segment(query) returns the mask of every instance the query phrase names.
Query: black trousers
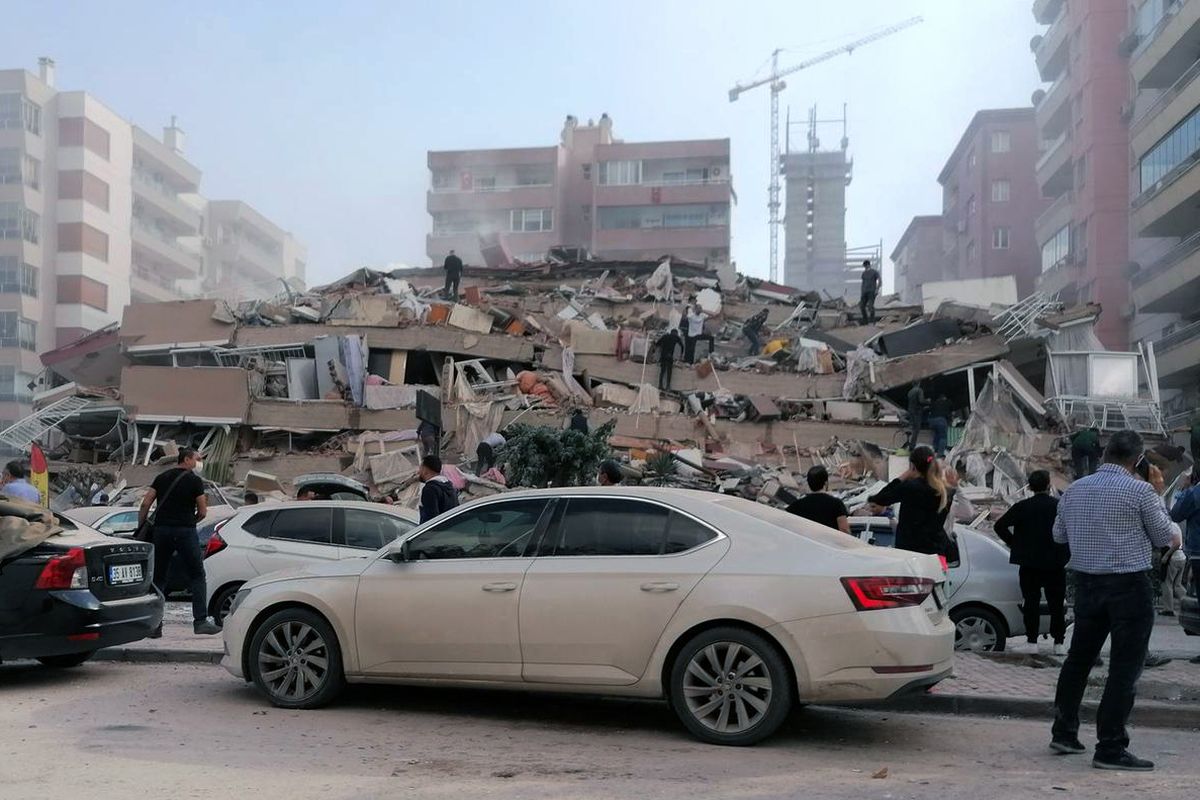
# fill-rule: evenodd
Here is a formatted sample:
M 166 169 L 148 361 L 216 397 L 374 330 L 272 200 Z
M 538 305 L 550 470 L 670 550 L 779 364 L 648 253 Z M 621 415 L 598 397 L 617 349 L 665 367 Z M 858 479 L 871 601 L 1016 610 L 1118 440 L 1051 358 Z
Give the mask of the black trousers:
M 1090 673 L 1106 639 L 1112 636 L 1108 675 L 1097 716 L 1097 756 L 1110 757 L 1118 755 L 1129 746 L 1129 735 L 1126 727 L 1136 696 L 1136 686 L 1142 672 L 1154 621 L 1154 600 L 1150 576 L 1146 572 L 1106 575 L 1099 575 L 1075 572 L 1075 625 L 1068 655 L 1061 670 L 1056 690 L 1053 735 L 1056 739 L 1077 737 L 1079 726 L 1079 709 Z
M 1034 567 L 1020 566 L 1019 571 L 1019 578 L 1023 601 L 1023 616 L 1027 640 L 1035 643 L 1040 632 L 1040 610 L 1042 593 L 1044 591 L 1051 618 L 1050 631 L 1055 643 L 1064 643 L 1066 630 L 1065 615 L 1066 574 L 1064 569 L 1041 569 Z
M 660 359 L 658 389 L 662 391 L 670 391 L 673 367 L 673 359 Z
M 861 320 L 863 325 L 875 322 L 876 318 L 875 306 L 876 292 L 863 292 L 860 296 L 860 301 L 859 305 L 861 316 Z
M 922 421 L 923 411 L 919 410 L 914 412 L 910 411 L 909 416 L 909 423 L 910 427 L 909 440 L 907 443 L 908 449 L 915 448 L 918 443 L 920 432 L 922 428 Z
M 447 272 L 446 275 L 443 294 L 447 299 L 457 299 L 459 294 L 459 289 L 461 278 L 461 273 L 455 273 Z
M 194 621 L 198 622 L 207 618 L 207 606 L 206 579 L 196 526 L 172 526 L 156 524 L 153 533 L 154 555 L 154 570 L 153 583 L 165 596 L 167 592 L 167 576 L 172 557 L 177 551 L 188 580 L 188 587 L 192 600 Z

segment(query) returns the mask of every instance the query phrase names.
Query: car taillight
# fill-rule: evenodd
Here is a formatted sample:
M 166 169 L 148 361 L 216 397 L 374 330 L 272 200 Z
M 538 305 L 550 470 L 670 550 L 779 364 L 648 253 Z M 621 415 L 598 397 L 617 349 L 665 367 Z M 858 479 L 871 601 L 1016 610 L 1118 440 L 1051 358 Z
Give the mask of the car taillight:
M 207 541 L 203 556 L 205 559 L 221 551 L 227 547 L 227 543 L 223 539 L 218 533 L 214 532 Z
M 88 575 L 84 550 L 78 547 L 69 549 L 66 554 L 52 558 L 44 566 L 35 584 L 36 589 L 62 590 L 67 589 L 83 589 L 88 587 Z
M 934 580 L 927 578 L 905 577 L 844 577 L 840 580 L 858 611 L 885 609 L 919 605 L 933 592 Z
M 943 555 L 938 555 L 938 557 L 942 570 L 944 574 L 948 574 L 949 570 L 949 566 L 948 559 Z

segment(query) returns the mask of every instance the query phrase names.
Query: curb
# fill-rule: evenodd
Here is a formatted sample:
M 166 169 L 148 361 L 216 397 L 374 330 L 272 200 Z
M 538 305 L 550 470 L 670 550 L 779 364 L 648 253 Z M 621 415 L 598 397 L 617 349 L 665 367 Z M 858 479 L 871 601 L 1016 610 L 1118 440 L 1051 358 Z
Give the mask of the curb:
M 994 695 L 965 695 L 936 692 L 902 699 L 885 704 L 887 709 L 913 713 L 931 713 L 970 716 L 998 716 L 1049 721 L 1053 720 L 1053 701 L 1048 699 Z M 1191 703 L 1179 704 L 1148 701 L 1136 703 L 1131 716 L 1132 724 L 1148 727 L 1194 730 L 1200 728 L 1200 708 Z M 1081 707 L 1082 716 L 1094 719 L 1099 703 L 1086 700 Z
M 104 661 L 113 661 L 152 664 L 179 663 L 219 664 L 223 656 L 222 652 L 176 648 L 163 648 L 153 649 L 122 647 L 114 647 L 97 651 L 91 660 Z

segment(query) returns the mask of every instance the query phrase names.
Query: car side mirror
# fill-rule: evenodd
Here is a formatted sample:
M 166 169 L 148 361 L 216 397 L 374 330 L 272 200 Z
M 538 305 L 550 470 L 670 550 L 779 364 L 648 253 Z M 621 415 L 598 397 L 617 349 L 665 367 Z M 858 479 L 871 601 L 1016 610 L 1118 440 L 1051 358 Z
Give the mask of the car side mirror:
M 403 563 L 411 560 L 411 554 L 408 540 L 406 539 L 390 549 L 388 557 L 396 563 Z

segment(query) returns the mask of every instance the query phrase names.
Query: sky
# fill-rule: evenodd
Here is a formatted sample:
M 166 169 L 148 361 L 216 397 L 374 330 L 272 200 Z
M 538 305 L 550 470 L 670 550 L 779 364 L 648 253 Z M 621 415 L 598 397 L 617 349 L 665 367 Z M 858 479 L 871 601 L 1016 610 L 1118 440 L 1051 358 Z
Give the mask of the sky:
M 602 4 L 557 0 L 411 2 L 407 0 L 144 2 L 140 0 L 8 2 L 0 32 L 0 68 L 35 68 L 39 55 L 57 60 L 59 89 L 85 89 L 128 120 L 156 133 L 175 114 L 187 135 L 186 156 L 203 171 L 201 192 L 212 199 L 243 198 L 308 245 L 309 283 L 325 283 L 361 266 L 425 265 L 427 150 L 553 145 L 567 113 L 585 120 L 609 113 L 617 136 L 629 141 L 730 137 L 732 178 L 739 202 L 733 213 L 733 258 L 743 273 L 765 277 L 768 269 L 769 92 L 763 87 L 730 104 L 728 88 L 762 74 L 773 49 L 782 48 L 781 65 L 793 64 L 917 14 L 924 23 L 788 77 L 781 108 L 802 121 L 813 103 L 823 119 L 847 110 L 854 179 L 848 190 L 847 237 L 850 247 L 881 242 L 888 255 L 913 215 L 937 213 L 942 205 L 936 177 L 976 109 L 1027 105 L 1039 84 L 1028 42 L 1038 31 L 1029 0 L 608 0 Z M 842 133 L 836 127 L 820 131 L 826 145 L 835 146 Z

